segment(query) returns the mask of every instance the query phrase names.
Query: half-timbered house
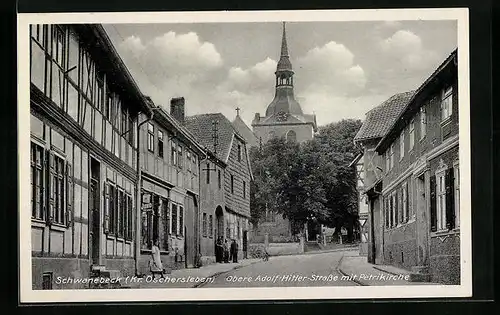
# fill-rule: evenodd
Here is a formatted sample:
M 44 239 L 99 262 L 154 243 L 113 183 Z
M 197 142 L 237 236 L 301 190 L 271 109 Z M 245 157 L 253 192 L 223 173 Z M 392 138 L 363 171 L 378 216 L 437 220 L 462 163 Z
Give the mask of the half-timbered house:
M 61 281 L 55 281 L 57 277 L 86 278 L 96 274 L 104 276 L 123 275 L 133 275 L 135 271 L 135 211 L 137 174 L 136 169 L 136 130 L 139 113 L 144 112 L 149 116 L 149 106 L 112 44 L 101 25 L 30 25 L 30 70 L 31 84 L 30 97 L 31 119 L 31 232 L 33 288 L 38 289 L 62 288 Z M 64 284 L 64 289 L 89 285 L 83 283 Z

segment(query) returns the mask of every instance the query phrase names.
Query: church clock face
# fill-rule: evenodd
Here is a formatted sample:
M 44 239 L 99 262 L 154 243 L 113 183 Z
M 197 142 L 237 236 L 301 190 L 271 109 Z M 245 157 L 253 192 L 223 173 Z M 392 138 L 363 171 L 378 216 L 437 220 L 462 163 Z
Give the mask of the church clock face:
M 288 114 L 282 111 L 278 113 L 276 117 L 277 120 L 280 121 L 286 121 L 288 117 Z

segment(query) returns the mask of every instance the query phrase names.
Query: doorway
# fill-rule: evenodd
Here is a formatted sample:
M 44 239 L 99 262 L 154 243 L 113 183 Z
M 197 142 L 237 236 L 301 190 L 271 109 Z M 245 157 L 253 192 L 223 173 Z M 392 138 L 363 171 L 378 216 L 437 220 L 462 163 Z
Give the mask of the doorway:
M 91 164 L 90 169 L 91 173 L 90 188 L 90 201 L 89 203 L 91 212 L 90 215 L 91 226 L 89 235 L 91 263 L 93 265 L 100 265 L 100 195 L 99 191 L 100 175 L 100 163 L 91 157 Z

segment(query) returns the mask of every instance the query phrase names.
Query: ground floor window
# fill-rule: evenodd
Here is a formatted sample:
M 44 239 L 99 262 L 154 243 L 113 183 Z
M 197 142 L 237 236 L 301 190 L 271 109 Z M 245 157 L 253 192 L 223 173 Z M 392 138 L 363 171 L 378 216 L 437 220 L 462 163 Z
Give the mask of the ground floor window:
M 145 192 L 142 196 L 142 202 L 141 219 L 142 223 L 141 234 L 141 247 L 144 249 L 151 249 L 155 241 L 158 240 L 160 250 L 168 250 L 169 214 L 168 209 L 169 199 L 153 193 Z
M 435 174 L 431 176 L 430 186 L 431 192 L 431 231 L 440 231 L 451 230 L 457 226 L 457 220 L 459 209 L 457 196 L 458 190 L 456 177 L 458 176 L 458 170 L 454 167 L 449 168 L 441 161 L 440 165 Z
M 32 142 L 30 154 L 31 200 L 31 215 L 32 219 L 41 220 L 46 220 L 47 224 L 69 225 L 70 216 L 72 209 L 73 193 L 73 177 L 71 164 L 65 160 L 64 156 L 51 150 L 47 150 L 42 146 Z

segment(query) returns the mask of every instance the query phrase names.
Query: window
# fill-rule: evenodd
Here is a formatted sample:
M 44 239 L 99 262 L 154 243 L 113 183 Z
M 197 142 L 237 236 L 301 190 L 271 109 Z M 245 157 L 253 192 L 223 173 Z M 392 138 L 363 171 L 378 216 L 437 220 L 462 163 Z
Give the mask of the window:
M 409 218 L 408 207 L 408 184 L 406 181 L 403 185 L 402 190 L 402 218 L 403 223 L 407 222 Z
M 459 194 L 460 186 L 460 180 L 459 165 L 457 161 L 454 165 L 453 169 L 454 173 L 454 198 L 455 208 L 454 206 L 455 212 L 455 226 L 458 227 L 460 226 L 460 192 Z
M 232 194 L 234 194 L 234 176 L 232 175 L 230 175 L 231 191 Z
M 399 140 L 400 148 L 400 161 L 404 158 L 405 152 L 405 136 L 404 129 L 401 133 Z
M 221 183 L 222 185 L 221 180 L 221 173 L 220 169 L 217 170 L 218 180 L 218 189 L 221 189 Z
M 64 160 L 55 154 L 51 153 L 50 170 L 50 184 L 51 186 L 49 191 L 50 193 L 50 214 L 49 221 L 59 224 L 64 224 L 65 220 L 65 191 L 64 168 Z
M 390 147 L 389 153 L 390 161 L 389 169 L 392 169 L 394 166 L 394 145 L 393 143 Z
M 389 150 L 385 152 L 385 159 L 386 163 L 385 168 L 386 172 L 389 172 L 390 170 L 390 154 Z
M 165 157 L 164 156 L 163 143 L 163 132 L 159 130 L 158 133 L 158 156 L 161 158 Z
M 409 126 L 409 151 L 411 151 L 412 150 L 414 146 L 415 134 L 415 128 L 414 119 L 412 119 Z
M 206 164 L 206 184 L 210 184 L 210 164 L 208 161 Z
M 134 213 L 133 209 L 132 198 L 130 195 L 127 195 L 126 200 L 127 198 L 127 226 L 126 239 L 131 240 L 132 240 L 133 236 L 133 217 Z
M 397 224 L 397 209 L 396 198 L 396 194 L 394 191 L 391 195 L 391 227 L 395 227 Z
M 192 160 L 193 166 L 192 170 L 193 174 L 194 175 L 196 176 L 198 172 L 197 173 L 198 168 L 197 159 L 195 154 L 193 152 L 192 156 Z
M 384 197 L 384 206 L 385 220 L 385 224 L 386 228 L 389 228 L 390 226 L 390 208 L 389 199 L 386 195 L 386 197 Z
M 188 150 L 188 152 L 186 152 L 186 163 L 187 171 L 190 172 L 191 172 L 191 166 L 192 168 L 191 159 L 191 154 Z
M 31 142 L 31 196 L 32 214 L 32 218 L 37 219 L 43 220 L 44 218 L 43 194 L 44 188 L 43 172 L 44 156 L 44 148 Z
M 171 233 L 174 235 L 178 235 L 177 220 L 177 213 L 178 215 L 177 208 L 178 208 L 176 204 L 172 204 L 172 208 L 171 212 L 172 216 L 172 224 Z
M 208 228 L 208 233 L 210 238 L 214 237 L 213 236 L 213 215 L 209 215 Z
M 176 144 L 172 139 L 171 146 L 171 163 L 172 165 L 176 165 L 177 163 L 177 151 Z
M 202 220 L 202 235 L 203 237 L 207 237 L 207 214 L 205 213 L 203 213 Z
M 427 124 L 426 110 L 425 106 L 422 106 L 420 109 L 420 120 L 421 126 L 420 135 L 420 139 L 422 139 L 426 136 Z
M 42 290 L 52 290 L 53 278 L 53 273 L 51 272 L 46 272 L 42 274 Z
M 178 234 L 182 236 L 184 235 L 184 224 L 183 220 L 184 216 L 184 210 L 182 206 L 179 206 L 179 232 Z
M 149 123 L 148 123 L 147 127 L 148 131 L 148 135 L 147 144 L 148 149 L 150 152 L 154 152 L 154 128 L 153 124 Z
M 125 211 L 124 202 L 124 194 L 122 190 L 118 188 L 117 193 L 117 205 L 118 203 L 117 210 L 117 215 L 118 213 L 117 220 L 117 236 L 119 237 L 123 237 L 123 233 L 124 231 L 123 227 Z
M 170 227 L 169 206 L 169 200 L 165 198 L 162 198 L 162 208 L 163 228 L 163 232 L 164 230 L 163 237 L 163 249 L 168 251 L 169 247 L 168 246 L 168 235 L 170 232 Z
M 292 142 L 292 143 L 296 142 L 296 135 L 295 131 L 291 130 L 286 134 L 286 138 L 287 142 Z
M 436 175 L 437 187 L 436 186 L 437 203 L 437 230 L 444 230 L 446 227 L 446 190 L 445 175 L 444 171 Z
M 243 181 L 243 198 L 246 199 L 246 183 L 247 182 Z
M 242 153 L 241 146 L 242 145 L 238 144 L 238 149 L 237 147 L 238 153 L 237 153 L 238 155 L 238 161 L 241 161 Z
M 453 94 L 453 90 L 451 86 L 442 91 L 441 108 L 441 121 L 446 121 L 451 117 L 452 113 Z
M 179 168 L 183 168 L 183 161 L 182 152 L 182 148 L 179 144 L 178 149 L 178 158 L 177 156 L 178 161 L 177 165 Z
M 104 105 L 100 106 L 102 105 L 100 104 L 104 104 L 104 73 L 100 71 L 97 71 L 96 77 L 97 87 L 95 105 L 97 110 L 102 111 L 100 110 L 106 109 Z
M 65 36 L 64 32 L 62 28 L 58 26 L 56 26 L 52 29 L 54 30 L 53 36 L 54 36 L 53 40 L 53 44 L 52 57 L 60 67 L 64 68 L 64 64 L 65 58 L 64 59 L 65 43 Z

